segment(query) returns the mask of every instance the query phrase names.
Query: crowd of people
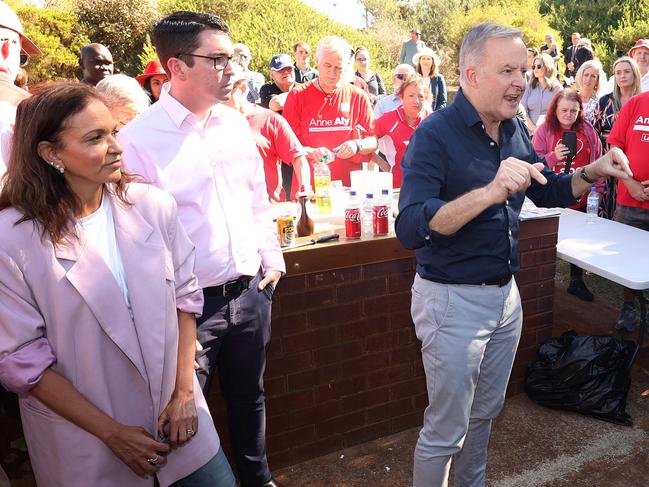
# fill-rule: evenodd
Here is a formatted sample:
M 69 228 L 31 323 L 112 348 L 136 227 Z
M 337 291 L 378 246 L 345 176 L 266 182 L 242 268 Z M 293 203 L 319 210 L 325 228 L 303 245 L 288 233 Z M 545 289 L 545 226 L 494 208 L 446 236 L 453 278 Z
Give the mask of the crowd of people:
M 563 88 L 557 77 L 558 48 L 550 34 L 539 51 L 526 49 L 519 31 L 493 23 L 476 26 L 467 34 L 460 49 L 460 90 L 450 104 L 439 56 L 412 31 L 391 74 L 392 94 L 371 64 L 371 52 L 333 35 L 318 40 L 313 67 L 309 43 L 295 42 L 292 54 L 278 53 L 268 61 L 269 78 L 248 68 L 253 54 L 245 44 L 233 44 L 227 25 L 216 15 L 185 11 L 174 12 L 157 22 L 151 35 L 157 55 L 136 78 L 114 73 L 114 61 L 108 48 L 95 42 L 80 49 L 81 80 L 35 86 L 28 92 L 13 83 L 29 57 L 42 55 L 11 8 L 0 1 L 0 175 L 0 384 L 19 396 L 22 424 L 38 485 L 236 486 L 235 472 L 242 487 L 277 487 L 266 458 L 264 373 L 271 332 L 271 306 L 274 290 L 286 270 L 273 221 L 272 204 L 313 192 L 313 163 L 328 158 L 332 178 L 350 185 L 350 172 L 371 161 L 393 175 L 394 187 L 401 188 L 396 233 L 404 247 L 416 250 L 417 272 L 412 291 L 412 316 L 422 349 L 429 399 L 415 453 L 413 485 L 447 486 L 451 458 L 455 458 L 456 485 L 484 485 L 487 447 L 492 420 L 500 412 L 521 329 L 522 311 L 516 284 L 518 217 L 525 193 L 538 205 L 584 207 L 584 193 L 596 184 L 604 192 L 604 215 L 649 231 L 649 167 L 646 163 L 649 94 L 640 94 L 649 66 L 649 40 L 639 40 L 625 57 L 616 60 L 610 92 L 600 62 L 582 56 L 578 33 L 565 53 L 567 83 L 574 72 L 574 87 Z M 233 470 L 224 453 L 205 398 L 216 372 L 226 404 Z M 631 291 L 627 291 L 618 329 L 631 330 L 636 320 Z M 592 301 L 579 268 L 572 266 L 569 292 Z M 562 138 L 567 131 L 576 133 L 577 151 L 571 155 Z

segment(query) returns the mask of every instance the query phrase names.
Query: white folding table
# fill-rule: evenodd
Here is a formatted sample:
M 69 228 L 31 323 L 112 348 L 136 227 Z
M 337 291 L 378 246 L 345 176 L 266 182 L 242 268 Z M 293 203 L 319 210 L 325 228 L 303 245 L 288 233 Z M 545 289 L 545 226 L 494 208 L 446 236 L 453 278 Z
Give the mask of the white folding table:
M 632 364 L 644 340 L 646 325 L 646 307 L 642 290 L 649 289 L 649 232 L 603 218 L 595 217 L 594 223 L 588 223 L 588 216 L 584 213 L 569 209 L 562 209 L 559 222 L 557 253 L 559 258 L 633 290 L 639 302 L 640 308 L 640 324 L 637 342 L 638 346 L 631 362 Z

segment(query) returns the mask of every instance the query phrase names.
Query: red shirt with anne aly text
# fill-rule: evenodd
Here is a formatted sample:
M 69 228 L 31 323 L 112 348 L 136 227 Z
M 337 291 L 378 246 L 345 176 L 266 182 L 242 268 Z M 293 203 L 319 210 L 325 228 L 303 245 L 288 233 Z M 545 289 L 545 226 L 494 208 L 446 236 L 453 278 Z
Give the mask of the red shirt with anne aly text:
M 620 112 L 607 139 L 608 143 L 622 149 L 628 157 L 631 170 L 636 181 L 644 181 L 649 180 L 649 92 L 644 92 L 629 99 Z M 649 211 L 649 201 L 641 202 L 632 197 L 621 180 L 618 182 L 617 197 L 617 203 L 626 206 L 638 207 Z
M 344 83 L 332 93 L 326 94 L 316 87 L 313 81 L 294 87 L 290 92 L 285 103 L 283 114 L 302 144 L 313 148 L 324 147 L 332 150 L 349 139 L 360 139 L 374 135 L 374 124 L 372 108 L 368 96 L 360 89 L 348 83 Z M 360 169 L 360 163 L 371 159 L 371 154 L 365 155 L 360 154 L 348 159 L 336 159 L 329 165 L 332 180 L 342 180 L 344 186 L 350 186 L 350 172 Z

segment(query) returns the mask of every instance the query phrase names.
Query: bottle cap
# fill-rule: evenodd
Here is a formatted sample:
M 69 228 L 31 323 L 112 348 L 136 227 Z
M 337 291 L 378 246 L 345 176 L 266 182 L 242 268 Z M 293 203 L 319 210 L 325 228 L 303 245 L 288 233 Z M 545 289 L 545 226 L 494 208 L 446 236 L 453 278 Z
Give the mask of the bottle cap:
M 357 191 L 351 190 L 350 192 L 350 196 L 356 196 L 357 193 L 355 192 Z
M 367 193 L 366 196 L 368 198 L 373 198 L 373 194 L 371 193 Z
M 389 194 L 389 190 L 387 189 L 382 189 L 381 193 L 383 194 L 381 195 L 387 195 Z

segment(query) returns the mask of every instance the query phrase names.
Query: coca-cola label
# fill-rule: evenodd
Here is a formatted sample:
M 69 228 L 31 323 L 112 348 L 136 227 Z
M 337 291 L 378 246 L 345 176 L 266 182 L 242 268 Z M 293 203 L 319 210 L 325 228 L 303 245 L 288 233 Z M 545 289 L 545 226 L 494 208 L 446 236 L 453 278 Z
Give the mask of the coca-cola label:
M 361 213 L 359 208 L 345 209 L 345 229 L 347 238 L 361 238 Z
M 375 236 L 388 235 L 388 209 L 387 205 L 374 205 L 373 208 L 373 232 Z

